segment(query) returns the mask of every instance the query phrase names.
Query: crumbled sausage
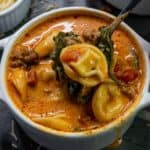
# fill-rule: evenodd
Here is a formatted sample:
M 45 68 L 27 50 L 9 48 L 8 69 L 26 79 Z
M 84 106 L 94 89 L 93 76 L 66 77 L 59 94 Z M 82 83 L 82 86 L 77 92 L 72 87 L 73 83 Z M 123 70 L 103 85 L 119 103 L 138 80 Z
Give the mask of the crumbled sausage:
M 27 67 L 28 65 L 37 64 L 39 60 L 38 56 L 36 52 L 29 50 L 31 51 L 24 49 L 22 50 L 15 51 L 11 57 L 11 66 L 14 67 L 21 67 L 19 66 Z
M 23 66 L 25 69 L 26 66 L 21 60 L 17 59 L 16 60 L 12 60 L 11 63 L 11 67 L 15 67 L 13 68 Z
M 79 36 L 75 37 L 70 37 L 72 38 L 68 37 L 65 37 L 65 42 L 66 40 L 67 45 L 71 45 L 83 42 L 83 39 Z
M 29 86 L 35 86 L 37 82 L 37 76 L 35 71 L 33 70 L 31 70 L 27 72 L 27 82 Z
M 95 29 L 96 30 L 87 30 L 85 29 L 82 34 L 83 38 L 85 41 L 90 43 L 95 44 L 95 43 L 97 39 L 100 35 L 100 32 L 99 31 Z
M 131 87 L 127 86 L 120 86 L 120 88 L 121 92 L 125 94 L 125 95 L 131 99 L 134 98 L 134 97 L 136 93 L 135 89 Z

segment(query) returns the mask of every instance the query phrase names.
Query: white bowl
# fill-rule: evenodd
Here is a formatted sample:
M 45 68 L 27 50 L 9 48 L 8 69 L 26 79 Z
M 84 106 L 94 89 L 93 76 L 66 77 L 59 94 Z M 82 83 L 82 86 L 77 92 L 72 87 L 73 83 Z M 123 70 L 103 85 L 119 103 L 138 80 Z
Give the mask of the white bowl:
M 68 150 L 97 150 L 103 148 L 107 146 L 123 135 L 127 130 L 133 121 L 138 111 L 146 106 L 150 105 L 150 93 L 148 92 L 149 78 L 149 70 L 150 72 L 148 57 L 148 50 L 150 49 L 150 45 L 147 43 L 128 26 L 124 23 L 121 24 L 121 28 L 125 30 L 135 41 L 139 46 L 142 53 L 144 57 L 146 72 L 146 77 L 144 83 L 144 87 L 140 95 L 138 100 L 130 107 L 126 113 L 107 125 L 103 127 L 93 130 L 74 133 L 69 132 L 57 131 L 53 129 L 45 127 L 35 123 L 23 114 L 16 106 L 13 102 L 7 91 L 7 88 L 5 80 L 6 74 L 6 67 L 9 54 L 16 41 L 31 29 L 37 25 L 48 19 L 52 19 L 61 16 L 69 14 L 69 15 L 74 14 L 82 14 L 86 15 L 95 16 L 108 19 L 113 20 L 115 17 L 105 12 L 93 9 L 82 7 L 69 7 L 67 8 L 63 8 L 51 11 L 43 14 L 30 21 L 11 37 L 7 45 L 5 45 L 5 49 L 2 57 L 0 75 L 0 83 L 1 88 L 0 92 L 1 92 L 0 96 L 8 106 L 16 119 L 21 126 L 24 131 L 35 141 L 40 144 L 50 149 L 55 150 L 61 150 L 59 149 Z M 0 42 L 0 46 L 4 46 L 4 42 Z
M 6 9 L 2 11 L 0 11 L 0 33 L 2 33 L 10 30 L 17 26 L 25 17 L 30 7 L 31 0 L 17 0 L 15 3 Z

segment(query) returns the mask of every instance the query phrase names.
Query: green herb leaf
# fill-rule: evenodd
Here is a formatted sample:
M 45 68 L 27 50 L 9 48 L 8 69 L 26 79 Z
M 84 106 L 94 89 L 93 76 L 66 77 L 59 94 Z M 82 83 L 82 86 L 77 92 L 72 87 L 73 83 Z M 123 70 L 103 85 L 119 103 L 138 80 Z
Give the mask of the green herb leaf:
M 53 61 L 54 59 L 53 69 L 55 70 L 56 74 L 56 79 L 59 81 L 64 81 L 66 83 L 68 90 L 69 95 L 76 98 L 77 102 L 84 103 L 86 103 L 88 100 L 91 93 L 89 92 L 85 93 L 87 94 L 82 94 L 82 92 L 83 86 L 79 83 L 70 79 L 65 73 L 62 65 L 60 61 L 60 56 L 62 49 L 69 45 L 76 44 L 76 43 L 80 43 L 82 42 L 79 36 L 74 34 L 73 32 L 69 32 L 65 33 L 63 32 L 59 32 L 57 36 L 53 38 L 55 42 L 56 48 L 50 56 Z
M 102 51 L 105 55 L 108 63 L 108 67 L 109 75 L 114 81 L 120 85 L 124 85 L 124 83 L 116 78 L 115 74 L 114 73 L 115 61 L 116 63 L 114 56 L 114 49 L 113 45 L 112 36 L 113 33 L 120 24 L 128 15 L 128 13 L 125 13 L 125 14 L 118 16 L 110 25 L 105 27 L 101 27 L 99 30 L 100 34 L 99 34 L 100 36 L 98 37 L 96 42 L 96 46 L 99 47 L 100 51 L 101 49 Z

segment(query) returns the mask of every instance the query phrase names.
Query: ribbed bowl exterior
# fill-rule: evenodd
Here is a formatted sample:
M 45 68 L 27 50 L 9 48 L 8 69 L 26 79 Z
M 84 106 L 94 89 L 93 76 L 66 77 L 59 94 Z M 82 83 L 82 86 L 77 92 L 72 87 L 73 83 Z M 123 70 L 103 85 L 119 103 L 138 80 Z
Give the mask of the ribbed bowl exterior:
M 10 30 L 17 26 L 25 17 L 30 7 L 31 1 L 32 0 L 22 0 L 19 5 L 18 5 L 13 9 L 10 11 L 8 11 L 8 12 L 1 15 L 0 16 L 0 33 L 2 33 Z

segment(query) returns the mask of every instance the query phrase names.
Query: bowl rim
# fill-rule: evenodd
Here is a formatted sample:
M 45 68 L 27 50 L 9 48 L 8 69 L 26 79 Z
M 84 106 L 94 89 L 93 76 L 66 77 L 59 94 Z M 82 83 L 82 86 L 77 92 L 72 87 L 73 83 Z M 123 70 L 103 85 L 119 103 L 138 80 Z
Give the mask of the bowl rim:
M 6 103 L 14 114 L 18 117 L 20 121 L 27 125 L 27 128 L 31 127 L 36 130 L 45 133 L 43 134 L 48 134 L 65 138 L 79 138 L 96 136 L 98 134 L 103 134 L 117 127 L 121 127 L 123 128 L 126 121 L 126 120 L 135 115 L 136 111 L 137 111 L 137 107 L 140 103 L 147 92 L 148 88 L 148 71 L 145 72 L 145 78 L 141 95 L 138 96 L 138 100 L 136 100 L 128 110 L 116 119 L 103 127 L 91 130 L 79 132 L 72 132 L 60 131 L 50 128 L 45 127 L 34 122 L 19 110 L 17 106 L 14 103 L 7 91 L 7 86 L 5 80 L 7 79 L 5 78 L 6 70 L 7 60 L 9 56 L 9 53 L 17 40 L 22 36 L 23 36 L 26 31 L 28 31 L 33 28 L 37 25 L 43 22 L 49 18 L 51 16 L 57 14 L 61 14 L 60 16 L 65 12 L 71 11 L 78 12 L 76 11 L 92 13 L 94 16 L 99 15 L 106 17 L 111 20 L 115 18 L 116 17 L 106 12 L 91 8 L 85 7 L 67 7 L 65 8 L 59 8 L 43 14 L 33 19 L 26 24 L 13 35 L 10 39 L 10 41 L 8 45 L 7 45 L 2 57 L 1 64 L 2 73 L 1 74 L 2 91 L 4 94 L 4 98 L 6 98 Z M 145 60 L 145 69 L 148 70 L 148 58 L 135 32 L 127 24 L 123 23 L 121 23 L 121 27 L 130 33 L 130 36 L 135 39 L 135 41 L 138 45 L 143 54 L 143 56 Z
M 0 12 L 0 16 L 1 16 L 5 15 L 9 13 L 18 7 L 24 0 L 15 0 L 17 1 L 13 3 L 15 4 L 13 4 L 9 7 L 1 11 Z

